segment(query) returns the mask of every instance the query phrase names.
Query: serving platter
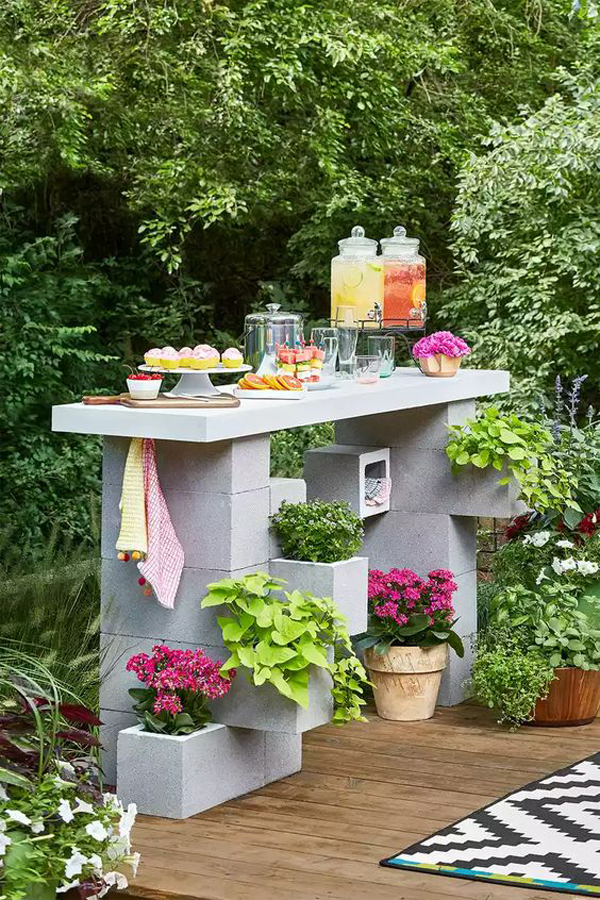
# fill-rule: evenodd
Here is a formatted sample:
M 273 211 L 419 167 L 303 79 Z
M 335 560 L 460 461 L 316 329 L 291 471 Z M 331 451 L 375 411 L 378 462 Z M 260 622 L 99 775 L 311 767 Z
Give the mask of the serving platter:
M 221 396 L 222 392 L 212 384 L 210 375 L 221 375 L 243 373 L 253 370 L 250 365 L 244 364 L 235 368 L 230 368 L 223 365 L 202 370 L 195 370 L 188 367 L 177 367 L 168 369 L 144 364 L 137 367 L 140 371 L 165 374 L 178 374 L 182 376 L 172 390 L 164 393 L 165 397 L 202 397 Z

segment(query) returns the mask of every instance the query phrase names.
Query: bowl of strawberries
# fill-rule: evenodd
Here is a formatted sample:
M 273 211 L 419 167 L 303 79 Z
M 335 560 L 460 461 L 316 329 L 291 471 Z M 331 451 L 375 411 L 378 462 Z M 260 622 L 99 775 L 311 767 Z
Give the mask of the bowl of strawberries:
M 162 383 L 162 376 L 157 373 L 132 373 L 127 378 L 127 387 L 131 398 L 138 400 L 153 400 L 157 399 Z

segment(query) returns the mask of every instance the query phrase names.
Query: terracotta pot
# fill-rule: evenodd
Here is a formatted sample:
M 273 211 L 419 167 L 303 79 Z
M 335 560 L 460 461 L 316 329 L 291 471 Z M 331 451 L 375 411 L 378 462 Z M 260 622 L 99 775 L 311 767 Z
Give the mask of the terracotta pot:
M 556 668 L 555 673 L 556 679 L 551 683 L 547 698 L 537 702 L 532 725 L 548 727 L 560 727 L 584 725 L 592 722 L 597 715 L 600 708 L 600 671 L 586 671 L 575 668 Z
M 411 721 L 427 719 L 433 716 L 439 691 L 443 671 L 447 664 L 447 644 L 440 644 L 433 648 L 405 647 L 393 647 L 383 654 L 379 654 L 372 650 L 365 651 L 365 664 L 369 671 L 370 679 L 374 686 L 374 697 L 378 715 L 386 719 L 401 721 Z
M 419 358 L 419 363 L 422 373 L 430 377 L 452 377 L 456 375 L 461 364 L 461 357 L 450 357 L 443 354 L 437 354 L 432 357 Z

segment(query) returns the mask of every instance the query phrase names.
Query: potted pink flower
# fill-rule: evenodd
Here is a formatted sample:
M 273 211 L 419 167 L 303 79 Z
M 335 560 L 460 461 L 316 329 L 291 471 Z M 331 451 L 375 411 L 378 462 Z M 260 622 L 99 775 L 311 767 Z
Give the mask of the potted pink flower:
M 129 689 L 140 724 L 123 730 L 118 735 L 117 762 L 118 795 L 136 803 L 141 813 L 176 818 L 184 818 L 235 797 L 237 786 L 221 775 L 231 767 L 235 768 L 240 750 L 239 742 L 232 730 L 221 724 L 213 723 L 208 701 L 227 695 L 235 670 L 228 671 L 228 678 L 220 675 L 221 661 L 214 661 L 200 649 L 178 649 L 156 644 L 150 656 L 142 652 L 130 658 L 126 666 L 127 671 L 134 672 L 144 687 Z
M 462 357 L 469 354 L 471 350 L 464 340 L 448 331 L 438 331 L 419 340 L 413 348 L 413 356 L 418 362 L 423 374 L 432 377 L 453 377 L 457 372 L 460 366 Z
M 365 662 L 374 690 L 374 698 L 378 714 L 383 718 L 404 721 L 428 719 L 433 715 L 444 669 L 447 664 L 448 645 L 461 657 L 465 654 L 462 640 L 453 629 L 456 620 L 451 596 L 458 588 L 451 571 L 433 569 L 425 580 L 409 569 L 393 569 L 386 573 L 376 570 L 369 571 L 369 626 L 367 632 L 353 640 L 355 649 L 365 651 Z

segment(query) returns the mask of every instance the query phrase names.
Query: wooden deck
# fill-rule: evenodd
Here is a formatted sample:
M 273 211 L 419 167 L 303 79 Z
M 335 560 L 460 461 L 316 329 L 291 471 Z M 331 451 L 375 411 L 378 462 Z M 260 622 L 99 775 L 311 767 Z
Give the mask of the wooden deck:
M 377 862 L 512 790 L 599 750 L 600 719 L 588 726 L 570 729 L 524 728 L 514 735 L 496 726 L 489 711 L 470 706 L 440 709 L 432 720 L 418 723 L 390 723 L 370 714 L 368 723 L 337 728 L 330 725 L 305 734 L 303 770 L 298 774 L 186 821 L 141 817 L 134 831 L 134 845 L 144 856 L 137 878 L 125 896 L 162 899 L 174 897 L 200 900 L 441 900 L 448 897 L 475 900 L 564 900 L 565 894 L 493 885 L 383 868 Z

